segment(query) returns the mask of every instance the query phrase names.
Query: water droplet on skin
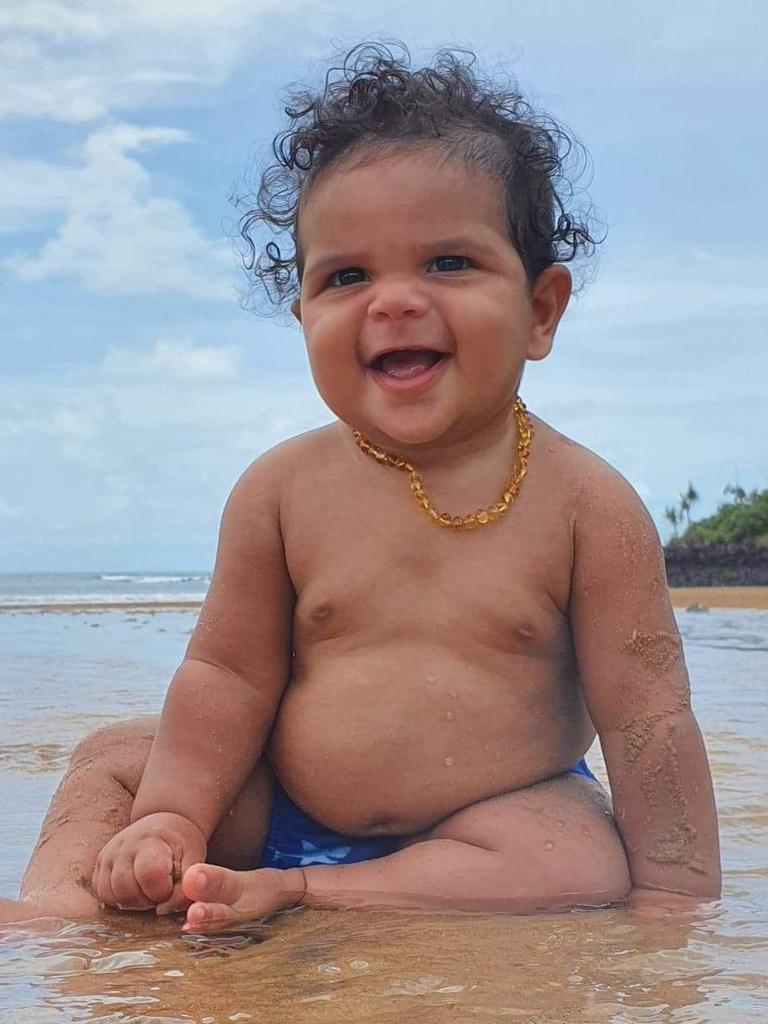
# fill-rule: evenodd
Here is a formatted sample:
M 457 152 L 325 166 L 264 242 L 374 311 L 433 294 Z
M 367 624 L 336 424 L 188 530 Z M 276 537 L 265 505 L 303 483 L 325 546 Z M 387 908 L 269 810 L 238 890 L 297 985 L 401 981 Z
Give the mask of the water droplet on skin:
M 454 721 L 456 716 L 454 711 L 448 710 L 445 714 L 445 719 L 449 721 Z
M 426 680 L 428 684 L 433 684 L 437 682 L 437 677 L 433 675 L 427 675 Z
M 445 758 L 444 763 L 447 767 L 451 767 L 455 764 L 455 760 L 453 757 L 449 756 Z
M 554 842 L 550 840 L 547 840 L 544 844 L 544 849 L 548 851 L 552 851 L 554 848 Z

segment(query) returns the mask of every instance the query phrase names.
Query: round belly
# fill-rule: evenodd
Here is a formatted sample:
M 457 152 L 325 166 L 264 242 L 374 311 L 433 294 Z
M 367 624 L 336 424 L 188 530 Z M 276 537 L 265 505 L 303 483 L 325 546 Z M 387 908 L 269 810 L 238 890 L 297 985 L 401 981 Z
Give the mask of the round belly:
M 291 797 L 313 818 L 342 833 L 408 835 L 424 830 L 462 807 L 494 795 L 520 788 L 565 770 L 581 756 L 594 735 L 576 686 L 556 679 L 538 663 L 503 679 L 482 674 L 468 678 L 466 663 L 443 665 L 429 673 L 392 672 L 392 660 L 377 673 L 368 658 L 364 667 L 335 664 L 333 674 L 317 670 L 293 681 L 287 689 L 270 739 L 269 754 L 276 775 Z

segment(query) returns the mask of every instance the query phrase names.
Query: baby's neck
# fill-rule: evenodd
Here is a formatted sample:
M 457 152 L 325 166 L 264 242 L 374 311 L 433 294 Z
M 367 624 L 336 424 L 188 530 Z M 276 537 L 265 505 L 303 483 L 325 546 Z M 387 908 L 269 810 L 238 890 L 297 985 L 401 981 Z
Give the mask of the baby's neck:
M 481 465 L 487 467 L 498 459 L 506 467 L 514 456 L 517 437 L 517 430 L 513 410 L 515 395 L 508 404 L 492 418 L 474 429 L 445 436 L 423 444 L 404 444 L 383 434 L 368 437 L 376 446 L 392 454 L 400 456 L 423 472 L 442 474 L 471 472 L 473 466 Z M 350 443 L 354 443 L 351 431 L 345 427 Z

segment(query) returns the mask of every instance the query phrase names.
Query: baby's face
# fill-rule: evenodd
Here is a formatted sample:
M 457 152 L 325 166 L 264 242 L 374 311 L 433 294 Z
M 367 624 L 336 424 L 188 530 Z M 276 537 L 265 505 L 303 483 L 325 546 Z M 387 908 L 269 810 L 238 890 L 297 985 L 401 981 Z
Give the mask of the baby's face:
M 570 277 L 562 267 L 549 268 L 530 288 L 519 256 L 507 237 L 501 186 L 491 178 L 455 162 L 440 165 L 428 149 L 423 154 L 376 157 L 369 164 L 331 169 L 304 199 L 299 226 L 304 265 L 300 299 L 293 308 L 302 323 L 315 382 L 324 400 L 340 419 L 385 447 L 442 444 L 464 440 L 511 408 L 526 359 L 546 356 L 568 296 Z

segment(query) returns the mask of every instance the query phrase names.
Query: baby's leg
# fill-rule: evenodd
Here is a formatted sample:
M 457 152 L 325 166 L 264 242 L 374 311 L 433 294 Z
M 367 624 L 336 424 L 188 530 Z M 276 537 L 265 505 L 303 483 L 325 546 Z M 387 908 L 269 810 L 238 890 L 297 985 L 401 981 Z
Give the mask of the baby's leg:
M 631 884 L 624 849 L 610 814 L 607 797 L 596 782 L 570 773 L 522 790 L 485 800 L 459 811 L 423 835 L 407 840 L 399 851 L 379 859 L 356 864 L 302 868 L 307 890 L 300 902 L 312 908 L 388 907 L 526 913 L 580 906 L 599 906 L 625 899 Z M 188 913 L 188 929 L 199 931 L 230 927 L 296 902 L 303 884 L 295 868 L 281 873 L 270 869 L 235 873 L 207 866 L 194 866 L 184 878 L 184 891 L 195 902 Z
M 95 918 L 100 912 L 89 885 L 97 854 L 109 839 L 129 823 L 131 808 L 145 765 L 158 721 L 154 716 L 105 727 L 86 737 L 74 750 L 68 768 L 48 811 L 35 849 L 23 880 L 20 901 L 0 899 L 0 922 L 51 916 L 70 918 Z M 256 864 L 265 838 L 271 801 L 271 776 L 265 764 L 259 765 L 209 843 L 208 860 L 238 870 Z

